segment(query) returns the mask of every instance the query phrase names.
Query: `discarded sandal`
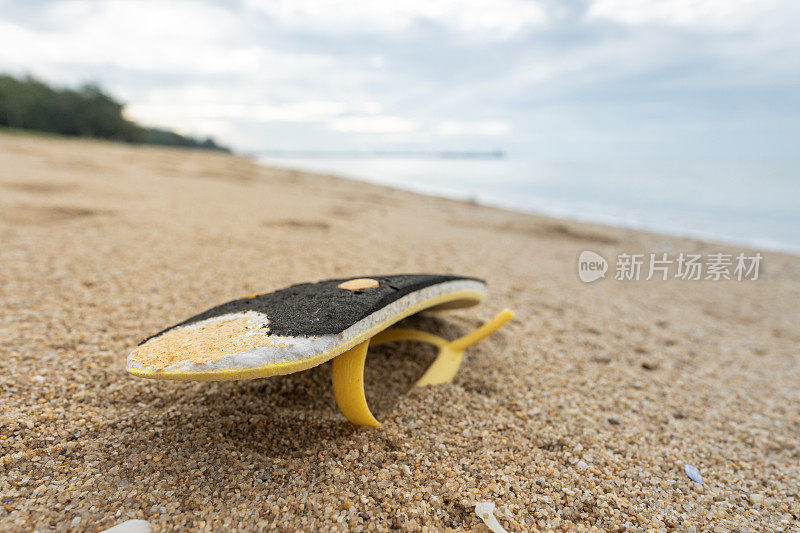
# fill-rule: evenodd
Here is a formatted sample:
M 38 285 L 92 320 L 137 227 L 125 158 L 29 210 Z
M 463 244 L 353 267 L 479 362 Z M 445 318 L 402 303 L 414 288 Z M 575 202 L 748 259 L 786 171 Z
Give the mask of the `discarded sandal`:
M 432 311 L 470 307 L 482 301 L 487 293 L 483 280 L 449 275 L 411 274 L 339 279 L 294 285 L 274 292 L 249 296 L 217 306 L 143 340 L 127 358 L 127 372 L 138 376 L 159 379 L 208 381 L 246 379 L 293 373 L 313 367 L 332 359 L 332 378 L 335 397 L 342 413 L 356 425 L 381 426 L 368 408 L 364 392 L 363 373 L 368 346 L 403 340 L 413 340 L 430 343 L 440 348 L 438 356 L 416 384 L 420 386 L 451 382 L 460 367 L 464 350 L 488 336 L 513 317 L 513 313 L 506 309 L 490 321 L 471 333 L 452 341 L 418 330 L 387 328 L 402 319 L 424 310 Z

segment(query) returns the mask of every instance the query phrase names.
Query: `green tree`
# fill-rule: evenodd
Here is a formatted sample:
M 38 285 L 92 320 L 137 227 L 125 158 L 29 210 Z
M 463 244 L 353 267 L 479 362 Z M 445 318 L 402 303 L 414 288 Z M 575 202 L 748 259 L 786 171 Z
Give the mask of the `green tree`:
M 96 84 L 85 84 L 76 90 L 54 88 L 30 76 L 20 79 L 7 75 L 0 75 L 0 126 L 11 128 L 41 131 L 66 135 L 99 138 L 132 143 L 165 145 L 229 151 L 226 147 L 219 146 L 211 138 L 201 139 L 180 135 L 170 130 L 142 127 L 124 117 L 123 112 L 124 105 L 106 93 Z

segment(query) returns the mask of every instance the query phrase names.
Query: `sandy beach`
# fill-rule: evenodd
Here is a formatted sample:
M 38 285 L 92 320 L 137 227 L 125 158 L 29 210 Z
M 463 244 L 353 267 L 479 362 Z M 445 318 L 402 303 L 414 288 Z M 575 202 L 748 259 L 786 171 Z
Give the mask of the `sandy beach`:
M 334 177 L 267 168 L 233 155 L 1 133 L 0 146 L 0 531 L 98 531 L 132 518 L 146 519 L 156 530 L 412 531 L 487 530 L 473 510 L 476 502 L 495 502 L 497 516 L 508 531 L 563 530 L 790 531 L 800 524 L 800 258 L 766 252 L 756 281 L 615 281 L 612 275 L 589 285 L 577 278 L 577 255 L 588 249 L 611 259 L 621 253 L 737 253 L 746 249 L 552 219 L 400 191 Z M 407 319 L 404 323 L 451 339 L 463 335 L 507 306 L 518 316 L 498 333 L 470 350 L 454 384 L 416 389 L 410 387 L 435 354 L 428 346 L 406 343 L 372 349 L 366 368 L 367 393 L 382 429 L 356 428 L 343 419 L 332 396 L 330 363 L 294 375 L 249 381 L 210 383 L 151 381 L 130 376 L 124 371 L 126 354 L 143 338 L 214 305 L 249 294 L 319 279 L 408 272 L 439 272 L 481 277 L 489 284 L 489 297 L 480 307 Z M 706 483 L 692 482 L 683 469 L 695 465 Z

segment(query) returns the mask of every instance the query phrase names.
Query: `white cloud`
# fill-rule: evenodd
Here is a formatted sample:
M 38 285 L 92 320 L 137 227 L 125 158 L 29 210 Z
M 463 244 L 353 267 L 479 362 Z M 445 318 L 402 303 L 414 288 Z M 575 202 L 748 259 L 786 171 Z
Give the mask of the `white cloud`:
M 348 108 L 341 102 L 308 101 L 279 105 L 249 105 L 245 104 L 205 102 L 177 102 L 152 103 L 139 103 L 128 106 L 127 113 L 130 117 L 148 123 L 182 121 L 193 117 L 203 119 L 226 120 L 247 120 L 257 122 L 276 122 L 299 123 L 323 122 L 341 114 Z
M 367 3 L 360 0 L 350 0 L 335 2 L 323 0 L 246 0 L 246 5 L 277 20 L 283 26 L 299 29 L 337 33 L 344 32 L 371 33 L 385 31 L 397 32 L 405 30 L 418 21 L 434 22 L 456 32 L 495 33 L 499 36 L 505 36 L 518 32 L 524 28 L 541 24 L 546 20 L 546 13 L 540 2 L 533 0 L 409 0 L 405 1 L 389 0 L 373 0 Z
M 596 0 L 591 6 L 588 12 L 589 16 L 617 21 L 631 25 L 653 23 L 677 26 L 724 29 L 735 29 L 751 26 L 761 17 L 774 18 L 778 11 L 790 7 L 785 0 Z
M 242 21 L 223 9 L 185 1 L 163 3 L 154 1 L 130 2 L 113 0 L 94 4 L 91 9 L 81 2 L 55 3 L 53 10 L 71 23 L 53 31 L 40 31 L 0 20 L 0 64 L 10 64 L 18 68 L 32 68 L 49 71 L 101 66 L 116 67 L 153 73 L 203 76 L 228 75 L 257 76 L 261 79 L 285 79 L 309 70 L 328 67 L 333 60 L 325 54 L 305 53 L 284 53 L 236 40 Z
M 439 124 L 436 130 L 440 135 L 450 136 L 461 135 L 481 135 L 494 136 L 507 134 L 511 132 L 511 125 L 508 121 L 498 120 L 491 120 L 487 121 L 466 122 L 460 121 L 444 121 Z
M 380 115 L 369 115 L 367 116 L 348 116 L 335 118 L 327 122 L 328 128 L 334 131 L 350 133 L 396 134 L 410 133 L 416 131 L 419 127 L 418 121 L 408 118 L 396 116 Z

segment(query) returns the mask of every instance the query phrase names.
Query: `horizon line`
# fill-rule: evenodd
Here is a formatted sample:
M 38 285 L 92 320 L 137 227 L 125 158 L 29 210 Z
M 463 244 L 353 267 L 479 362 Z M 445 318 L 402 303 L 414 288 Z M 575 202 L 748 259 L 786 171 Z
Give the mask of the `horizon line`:
M 436 151 L 414 150 L 349 150 L 301 149 L 266 149 L 264 150 L 253 150 L 246 152 L 250 155 L 259 156 L 271 155 L 278 156 L 292 156 L 315 157 L 323 158 L 328 157 L 366 158 L 373 157 L 417 157 L 463 159 L 499 159 L 507 157 L 503 150 L 448 150 Z

